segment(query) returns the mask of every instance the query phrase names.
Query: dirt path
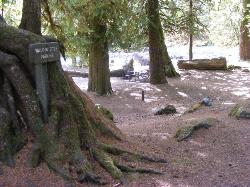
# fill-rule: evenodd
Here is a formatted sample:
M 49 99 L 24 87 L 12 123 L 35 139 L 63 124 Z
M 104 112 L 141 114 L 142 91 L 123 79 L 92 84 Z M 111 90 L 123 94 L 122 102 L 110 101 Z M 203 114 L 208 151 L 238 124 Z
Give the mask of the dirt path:
M 241 103 L 247 105 L 250 110 L 250 74 L 238 71 L 232 72 L 185 71 L 181 73 L 182 75 L 180 79 L 168 79 L 169 83 L 168 85 L 153 86 L 149 84 L 134 82 L 130 82 L 118 79 L 112 79 L 112 83 L 115 94 L 107 97 L 99 97 L 92 94 L 92 98 L 98 103 L 103 105 L 108 108 L 114 113 L 117 124 L 122 131 L 128 135 L 130 142 L 143 142 L 146 150 L 150 150 L 154 153 L 161 154 L 169 160 L 169 164 L 158 166 L 160 170 L 165 171 L 164 176 L 137 176 L 140 177 L 127 185 L 130 186 L 203 186 L 207 187 L 211 186 L 250 186 L 250 121 L 230 119 L 227 115 L 229 111 L 235 103 Z M 187 140 L 179 143 L 173 138 L 178 128 L 185 126 L 190 119 L 206 118 L 207 117 L 215 117 L 220 121 L 211 128 L 207 130 L 199 130 L 193 136 Z M 203 107 L 197 111 L 191 114 L 182 114 L 185 110 L 207 96 L 213 98 L 213 106 L 209 107 Z M 168 104 L 173 104 L 177 109 L 179 113 L 173 116 L 153 116 L 154 109 Z M 141 102 L 141 89 L 145 90 L 145 102 Z

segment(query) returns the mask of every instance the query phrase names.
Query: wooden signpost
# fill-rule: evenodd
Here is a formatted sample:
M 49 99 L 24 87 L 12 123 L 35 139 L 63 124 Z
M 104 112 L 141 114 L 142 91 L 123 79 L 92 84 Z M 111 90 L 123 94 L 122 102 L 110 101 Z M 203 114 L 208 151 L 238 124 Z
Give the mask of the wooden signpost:
M 52 42 L 50 43 L 40 43 L 30 44 L 29 47 L 29 56 L 30 62 L 34 64 L 35 66 L 35 73 L 36 87 L 37 93 L 41 102 L 43 114 L 44 121 L 48 123 L 48 104 L 49 100 L 48 87 L 48 78 L 47 63 L 50 62 L 56 62 L 60 60 L 59 44 L 56 42 Z

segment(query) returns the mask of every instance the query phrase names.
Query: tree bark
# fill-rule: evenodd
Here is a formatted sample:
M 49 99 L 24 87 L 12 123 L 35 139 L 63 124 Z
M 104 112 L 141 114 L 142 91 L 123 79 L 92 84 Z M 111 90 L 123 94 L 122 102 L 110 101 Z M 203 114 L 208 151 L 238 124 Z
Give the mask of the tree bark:
M 190 61 L 193 60 L 193 29 L 194 25 L 193 20 L 193 0 L 190 0 L 189 3 L 189 17 L 190 21 L 189 25 L 190 23 L 189 28 L 189 59 Z
M 93 33 L 91 33 L 91 40 L 89 52 L 89 76 L 88 91 L 92 91 L 98 93 L 96 94 L 102 95 L 111 94 L 112 90 L 110 81 L 109 60 L 108 47 L 108 43 L 106 35 L 107 28 L 106 23 L 102 23 L 102 22 L 101 18 L 97 17 L 95 17 L 91 22 L 91 28 L 93 31 Z
M 21 21 L 19 28 L 24 29 L 37 34 L 40 35 L 41 35 L 41 0 L 23 0 L 22 18 Z
M 176 76 L 177 74 L 173 66 L 170 58 L 168 54 L 164 39 L 164 36 L 160 19 L 159 10 L 159 4 L 158 0 L 148 0 L 147 4 L 148 8 L 147 9 L 149 23 L 148 24 L 149 45 L 150 65 L 150 83 L 155 84 L 163 84 L 167 82 L 165 77 L 166 75 L 170 77 Z
M 240 59 L 243 60 L 250 60 L 250 41 L 248 25 L 248 16 L 250 15 L 249 10 L 250 12 L 250 8 L 247 6 L 250 4 L 250 0 L 243 0 L 243 19 L 241 23 L 240 30 Z
M 159 15 L 158 8 L 159 10 L 159 4 L 158 0 L 148 0 L 148 17 L 149 21 L 148 25 L 149 35 L 149 45 L 150 65 L 150 83 L 155 84 L 162 84 L 167 83 L 165 75 L 165 65 L 162 52 L 163 52 L 162 47 L 163 38 L 162 38 L 160 29 L 161 25 Z
M 191 61 L 185 60 L 179 60 L 178 63 L 178 67 L 181 69 L 185 69 L 189 70 L 193 69 L 204 70 L 226 70 L 227 68 L 227 63 L 225 58 L 215 58 L 211 59 L 196 59 Z
M 86 157 L 93 157 L 113 178 L 123 181 L 123 169 L 120 164 L 112 159 L 109 154 L 118 155 L 129 154 L 141 160 L 148 160 L 158 162 L 163 162 L 164 160 L 151 158 L 116 148 L 110 145 L 104 144 L 102 136 L 110 142 L 125 140 L 125 137 L 112 121 L 99 111 L 89 97 L 85 94 L 74 84 L 73 80 L 68 78 L 63 71 L 60 62 L 52 62 L 48 64 L 49 90 L 49 118 L 48 123 L 44 123 L 42 117 L 42 111 L 39 98 L 37 95 L 36 90 L 34 71 L 34 64 L 28 60 L 29 53 L 28 46 L 34 43 L 55 42 L 55 39 L 48 38 L 23 30 L 11 27 L 0 21 L 0 100 L 0 121 L 1 125 L 0 138 L 0 160 L 10 166 L 14 165 L 13 155 L 24 146 L 27 141 L 27 130 L 33 136 L 34 140 L 32 151 L 29 159 L 31 166 L 35 167 L 42 161 L 46 163 L 51 169 L 61 176 L 68 180 L 76 180 L 81 182 L 88 181 L 103 184 L 103 179 L 93 174 L 92 165 Z M 133 172 L 138 170 L 131 168 Z

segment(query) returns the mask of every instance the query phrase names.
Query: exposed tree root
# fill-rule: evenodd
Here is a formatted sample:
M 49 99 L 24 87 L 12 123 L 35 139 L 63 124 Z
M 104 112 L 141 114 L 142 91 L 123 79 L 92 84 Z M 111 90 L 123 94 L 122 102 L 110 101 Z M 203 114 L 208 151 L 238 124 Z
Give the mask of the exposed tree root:
M 105 151 L 111 154 L 119 156 L 117 155 L 120 155 L 127 154 L 131 156 L 136 160 L 140 160 L 152 162 L 161 163 L 168 163 L 168 161 L 164 159 L 160 158 L 153 158 L 148 156 L 135 153 L 134 153 L 124 150 L 105 144 L 99 144 L 100 148 Z
M 43 123 L 42 115 L 41 104 L 36 92 L 34 65 L 28 58 L 29 54 L 28 49 L 29 44 L 42 42 L 53 41 L 54 40 L 47 37 L 39 36 L 23 30 L 19 30 L 0 22 L 0 91 L 0 120 L 1 124 L 0 131 L 0 160 L 10 166 L 14 166 L 13 155 L 24 146 L 27 141 L 25 134 L 28 131 L 33 137 L 34 141 L 29 160 L 31 166 L 35 167 L 44 162 L 56 173 L 67 180 L 72 180 L 82 182 L 86 181 L 101 184 L 106 184 L 105 180 L 95 174 L 92 169 L 92 165 L 88 158 L 89 155 L 93 158 L 114 178 L 124 183 L 124 177 L 123 172 L 133 172 L 159 174 L 161 173 L 153 170 L 140 168 L 136 169 L 116 163 L 112 158 L 111 155 L 121 156 L 128 155 L 135 161 L 144 161 L 166 163 L 165 159 L 152 158 L 147 156 L 127 151 L 108 145 L 99 142 L 98 136 L 104 136 L 116 141 L 120 141 L 125 139 L 125 137 L 112 121 L 96 109 L 94 104 L 89 97 L 80 90 L 64 73 L 60 64 L 55 62 L 48 64 L 49 90 L 49 123 Z
M 122 171 L 127 173 L 130 172 L 145 173 L 150 174 L 154 174 L 161 175 L 164 173 L 150 169 L 140 168 L 134 168 L 124 165 L 116 163 L 114 164 Z

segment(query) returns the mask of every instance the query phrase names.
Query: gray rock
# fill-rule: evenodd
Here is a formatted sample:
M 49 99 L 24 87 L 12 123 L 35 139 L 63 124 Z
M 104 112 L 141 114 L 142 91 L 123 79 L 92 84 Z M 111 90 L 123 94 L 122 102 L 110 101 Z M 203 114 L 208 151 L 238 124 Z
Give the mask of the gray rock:
M 244 72 L 249 73 L 250 71 L 249 69 L 243 69 L 242 72 Z
M 172 114 L 178 113 L 177 112 L 176 108 L 172 105 L 167 105 L 166 107 L 159 109 L 155 112 L 155 115 L 165 115 L 163 114 L 167 115 Z

